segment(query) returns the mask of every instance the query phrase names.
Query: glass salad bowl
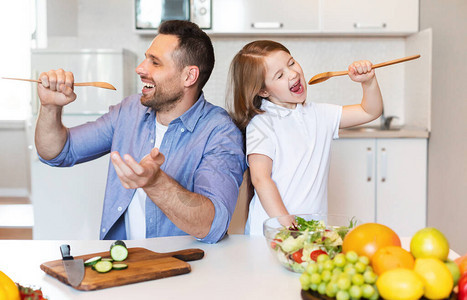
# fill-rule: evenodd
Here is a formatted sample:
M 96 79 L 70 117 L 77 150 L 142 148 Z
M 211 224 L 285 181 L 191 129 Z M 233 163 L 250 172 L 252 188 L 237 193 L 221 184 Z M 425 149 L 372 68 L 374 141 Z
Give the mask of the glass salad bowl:
M 302 273 L 310 261 L 315 261 L 320 254 L 328 254 L 331 258 L 342 251 L 342 245 L 344 237 L 351 229 L 357 225 L 357 219 L 342 215 L 302 214 L 297 214 L 270 218 L 264 221 L 263 226 L 263 234 L 266 239 L 267 245 L 278 262 L 289 270 Z

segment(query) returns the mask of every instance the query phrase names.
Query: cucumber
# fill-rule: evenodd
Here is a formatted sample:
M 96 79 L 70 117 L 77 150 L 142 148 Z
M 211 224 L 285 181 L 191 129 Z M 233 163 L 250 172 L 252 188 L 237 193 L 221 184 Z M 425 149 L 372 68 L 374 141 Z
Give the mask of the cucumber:
M 99 261 L 92 267 L 98 272 L 101 273 L 105 273 L 109 272 L 112 268 L 113 266 L 112 262 L 106 261 L 101 261 L 103 260 Z
M 126 244 L 121 240 L 115 240 L 117 241 L 113 242 L 110 248 L 110 249 L 114 246 L 118 245 L 125 246 L 123 247 L 127 248 Z
M 128 265 L 123 263 L 117 263 L 113 264 L 113 269 L 116 270 L 122 270 L 128 268 Z
M 104 258 L 100 259 L 103 261 L 107 261 L 111 262 L 115 261 L 111 258 Z
M 111 258 L 115 261 L 121 261 L 125 260 L 128 256 L 128 250 L 124 242 L 120 240 L 117 240 L 111 245 L 110 250 L 110 254 Z
M 97 262 L 101 260 L 101 256 L 96 256 L 94 257 L 89 259 L 84 262 L 84 265 L 87 266 L 92 266 L 96 264 Z

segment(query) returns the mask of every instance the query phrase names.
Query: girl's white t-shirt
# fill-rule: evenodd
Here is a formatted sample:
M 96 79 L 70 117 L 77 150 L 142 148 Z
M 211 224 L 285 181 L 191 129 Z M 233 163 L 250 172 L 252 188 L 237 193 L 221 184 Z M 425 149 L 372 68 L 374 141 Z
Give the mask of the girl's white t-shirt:
M 125 224 L 127 239 L 146 239 L 146 228 L 145 205 L 147 196 L 142 188 L 138 188 L 134 194 L 132 199 L 125 214 Z M 161 124 L 156 120 L 155 124 L 156 130 L 155 141 L 154 148 L 159 148 L 161 144 L 168 127 Z
M 290 214 L 301 214 L 312 213 L 327 214 L 327 185 L 329 170 L 331 141 L 338 138 L 338 133 L 342 110 L 342 106 L 322 103 L 313 103 L 297 104 L 296 109 L 288 109 L 263 99 L 261 108 L 265 112 L 254 117 L 246 128 L 246 155 L 253 154 L 262 154 L 271 158 L 273 162 L 271 176 L 277 187 L 285 206 Z M 263 208 L 256 190 L 249 207 L 249 213 L 244 234 L 263 235 L 263 223 L 269 216 Z

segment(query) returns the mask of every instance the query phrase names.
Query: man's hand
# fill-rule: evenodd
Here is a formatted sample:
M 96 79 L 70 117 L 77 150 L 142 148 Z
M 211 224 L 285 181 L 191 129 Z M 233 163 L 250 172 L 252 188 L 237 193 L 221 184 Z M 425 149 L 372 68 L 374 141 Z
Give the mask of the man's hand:
M 374 78 L 375 76 L 375 72 L 372 68 L 372 63 L 369 61 L 363 60 L 361 61 L 357 61 L 351 64 L 348 69 L 348 74 L 351 79 L 352 80 L 356 82 L 364 83 Z
M 144 188 L 145 187 L 150 186 L 155 183 L 160 171 L 160 166 L 164 163 L 165 159 L 164 155 L 160 153 L 158 148 L 155 148 L 138 163 L 130 155 L 126 154 L 122 158 L 119 153 L 115 151 L 111 153 L 111 160 L 115 168 L 117 174 L 124 187 L 128 189 Z
M 40 74 L 39 79 L 41 82 L 38 86 L 38 92 L 41 103 L 41 105 L 45 107 L 50 106 L 62 107 L 72 102 L 76 99 L 76 95 L 73 90 L 74 78 L 73 74 L 70 72 L 65 72 L 62 68 L 57 70 L 51 70 Z

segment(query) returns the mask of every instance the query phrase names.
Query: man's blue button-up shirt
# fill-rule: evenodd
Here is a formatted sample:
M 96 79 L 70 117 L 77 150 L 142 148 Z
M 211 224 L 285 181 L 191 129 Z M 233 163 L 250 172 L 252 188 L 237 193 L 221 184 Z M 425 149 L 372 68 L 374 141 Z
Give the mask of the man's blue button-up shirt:
M 233 123 L 225 110 L 206 101 L 202 94 L 197 102 L 185 113 L 171 122 L 163 138 L 160 148 L 166 159 L 161 169 L 188 190 L 205 196 L 211 200 L 215 208 L 215 215 L 209 234 L 200 240 L 209 243 L 214 243 L 221 239 L 227 231 L 236 203 L 239 188 L 246 168 L 242 134 Z M 116 105 L 109 108 L 109 112 L 94 121 L 69 129 L 66 143 L 61 153 L 54 160 L 40 160 L 52 166 L 66 167 L 91 160 L 116 150 L 122 155 L 129 154 L 138 161 L 150 152 L 154 145 L 155 135 L 155 120 L 156 112 L 140 103 L 140 95 L 132 95 Z M 100 232 L 100 239 L 126 239 L 125 222 L 124 214 L 136 190 L 123 188 L 111 162 L 109 167 Z M 146 203 L 146 238 L 187 234 L 172 223 L 167 217 L 148 197 Z M 190 205 L 189 200 L 185 205 Z

